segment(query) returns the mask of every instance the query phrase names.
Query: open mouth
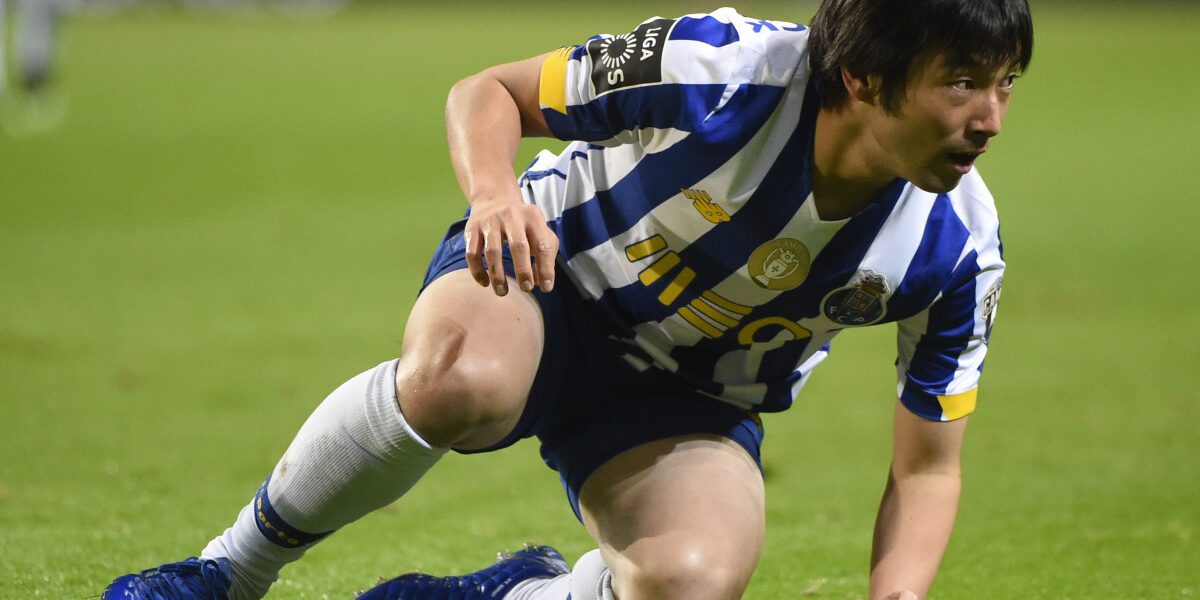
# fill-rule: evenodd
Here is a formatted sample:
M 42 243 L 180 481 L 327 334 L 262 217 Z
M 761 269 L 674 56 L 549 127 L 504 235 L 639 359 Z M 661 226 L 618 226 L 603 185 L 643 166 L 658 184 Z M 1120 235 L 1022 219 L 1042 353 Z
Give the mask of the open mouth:
M 971 152 L 952 152 L 947 154 L 948 161 L 954 166 L 955 170 L 961 174 L 965 174 L 970 171 L 975 161 L 983 152 L 969 151 Z
M 960 167 L 971 167 L 980 154 L 981 153 L 968 152 L 964 153 L 949 153 L 948 156 L 951 162 Z

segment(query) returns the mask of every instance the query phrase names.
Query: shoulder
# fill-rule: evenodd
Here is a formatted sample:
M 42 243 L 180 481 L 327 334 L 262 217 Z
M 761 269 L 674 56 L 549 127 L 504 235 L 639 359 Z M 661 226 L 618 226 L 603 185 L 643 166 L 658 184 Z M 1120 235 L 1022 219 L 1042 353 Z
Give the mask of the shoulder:
M 732 8 L 722 8 L 708 13 L 692 13 L 675 18 L 653 17 L 644 21 L 631 31 L 617 35 L 602 34 L 593 37 L 575 51 L 576 57 L 589 59 L 591 75 L 597 93 L 652 83 L 697 84 L 752 84 L 785 85 L 792 80 L 799 65 L 806 65 L 807 28 L 795 23 L 744 16 Z

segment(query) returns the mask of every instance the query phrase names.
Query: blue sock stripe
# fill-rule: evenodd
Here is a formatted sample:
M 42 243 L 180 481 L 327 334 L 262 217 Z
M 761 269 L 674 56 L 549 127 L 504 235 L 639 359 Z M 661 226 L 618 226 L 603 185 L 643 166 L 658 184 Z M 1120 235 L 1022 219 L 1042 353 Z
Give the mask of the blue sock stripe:
M 255 521 L 260 532 L 269 540 L 277 545 L 287 548 L 296 548 L 314 543 L 329 535 L 332 531 L 314 534 L 298 530 L 285 522 L 272 506 L 267 492 L 270 479 L 269 475 L 256 494 L 254 501 Z

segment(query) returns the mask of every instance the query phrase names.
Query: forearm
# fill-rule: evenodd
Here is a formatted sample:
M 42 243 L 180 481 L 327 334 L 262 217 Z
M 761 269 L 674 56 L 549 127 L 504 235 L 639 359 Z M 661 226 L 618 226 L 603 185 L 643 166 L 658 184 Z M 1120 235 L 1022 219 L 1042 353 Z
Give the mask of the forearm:
M 466 198 L 470 201 L 508 195 L 515 189 L 514 161 L 522 136 L 547 136 L 549 132 L 538 105 L 538 78 L 545 55 L 525 60 L 496 66 L 458 82 L 449 92 L 445 114 L 450 155 L 458 182 Z
M 515 102 L 502 83 L 485 72 L 462 80 L 451 89 L 446 106 L 446 126 L 451 159 L 459 185 L 468 201 L 474 202 L 478 197 L 495 195 L 499 189 L 516 188 L 513 164 L 521 136 L 520 116 Z
M 446 114 L 447 133 L 452 164 L 459 184 L 472 209 L 463 231 L 468 269 L 479 285 L 491 285 L 497 295 L 504 296 L 508 290 L 504 246 L 509 251 L 514 276 L 523 291 L 530 291 L 537 285 L 546 293 L 552 289 L 558 240 L 546 224 L 544 215 L 538 205 L 526 203 L 516 183 L 513 164 L 522 136 L 547 135 L 549 131 L 541 112 L 539 98 L 539 78 L 544 56 L 496 66 L 461 81 L 453 87 L 447 99 Z
M 870 595 L 871 600 L 881 599 L 898 590 L 912 590 L 923 599 L 932 583 L 949 540 L 955 519 L 961 487 L 961 477 L 957 470 L 896 475 L 894 468 L 889 477 L 875 526 L 871 566 Z

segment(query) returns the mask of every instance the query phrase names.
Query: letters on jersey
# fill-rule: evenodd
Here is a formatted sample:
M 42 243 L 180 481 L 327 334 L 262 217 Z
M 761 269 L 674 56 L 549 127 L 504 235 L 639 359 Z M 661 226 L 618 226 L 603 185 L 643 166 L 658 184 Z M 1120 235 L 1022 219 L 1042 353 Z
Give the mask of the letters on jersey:
M 587 43 L 587 50 L 592 60 L 591 82 L 596 96 L 622 88 L 662 82 L 662 54 L 669 31 L 676 21 L 672 19 L 655 19 L 642 24 L 634 31 L 616 36 L 592 40 Z

